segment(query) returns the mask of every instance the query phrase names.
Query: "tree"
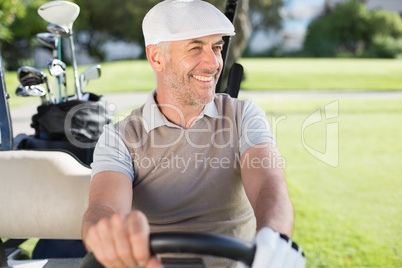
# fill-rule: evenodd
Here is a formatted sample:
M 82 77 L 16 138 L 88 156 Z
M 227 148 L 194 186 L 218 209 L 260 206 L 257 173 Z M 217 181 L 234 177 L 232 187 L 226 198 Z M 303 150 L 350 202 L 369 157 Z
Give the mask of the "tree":
M 402 20 L 398 14 L 382 10 L 369 11 L 364 3 L 356 0 L 351 1 L 337 5 L 332 11 L 327 9 L 327 14 L 315 20 L 309 25 L 304 44 L 304 50 L 308 55 L 322 57 L 330 57 L 335 56 L 340 53 L 347 53 L 354 56 L 376 56 L 375 45 L 381 43 L 381 49 L 384 49 L 384 39 L 397 39 L 402 37 Z M 391 41 L 393 50 L 398 51 L 394 46 L 401 42 L 395 42 Z
M 305 49 L 315 56 L 333 56 L 338 53 L 345 51 L 355 55 L 359 45 L 367 39 L 369 14 L 365 5 L 356 1 L 351 1 L 344 4 L 338 5 L 331 13 L 316 20 L 311 23 L 308 28 L 308 33 L 305 40 Z
M 101 43 L 105 38 L 123 40 L 136 43 L 140 45 L 144 44 L 141 28 L 143 18 L 148 10 L 161 0 L 136 1 L 128 0 L 102 1 L 91 0 L 74 0 L 81 8 L 81 12 L 80 16 L 77 20 L 76 25 L 78 30 L 87 30 L 95 40 L 94 43 Z M 245 47 L 248 43 L 250 36 L 251 29 L 254 30 L 274 28 L 280 27 L 281 19 L 279 15 L 279 9 L 282 5 L 282 0 L 239 0 L 237 16 L 235 21 L 236 31 L 243 40 L 237 40 L 241 38 L 235 37 L 233 43 L 240 44 Z M 222 0 L 206 0 L 224 12 L 226 1 Z M 250 16 L 255 17 L 258 15 L 259 20 L 253 20 L 253 23 L 250 22 Z M 97 44 L 92 44 L 95 48 Z M 245 35 L 242 31 L 246 31 Z M 99 39 L 103 40 L 97 41 Z
M 3 0 L 0 4 L 0 40 L 4 41 L 8 41 L 12 39 L 12 33 L 9 28 L 9 27 L 14 21 L 17 16 L 22 17 L 24 16 L 26 12 L 25 11 L 24 6 L 21 0 Z
M 228 53 L 227 66 L 231 66 L 242 56 L 252 37 L 252 35 L 258 31 L 267 31 L 271 29 L 277 30 L 281 28 L 281 24 L 282 20 L 279 11 L 283 5 L 282 0 L 239 0 L 237 15 L 234 23 L 236 31 L 236 35 L 232 39 L 232 43 Z M 230 68 L 226 68 L 223 75 L 222 84 L 223 85 L 227 85 Z M 223 87 L 224 90 L 226 86 Z
M 101 61 L 106 58 L 101 48 L 106 41 L 113 40 L 122 40 L 143 46 L 144 42 L 141 27 L 143 18 L 148 10 L 162 0 L 149 0 L 145 1 L 135 0 L 70 0 L 80 6 L 80 15 L 74 23 L 74 29 L 76 33 L 85 31 L 89 37 L 84 40 L 74 39 L 85 47 L 92 56 L 96 56 Z M 7 3 L 8 10 L 13 10 L 12 3 L 18 2 L 20 13 L 14 13 L 16 18 L 13 22 L 9 22 L 10 28 L 9 37 L 2 50 L 6 54 L 5 61 L 9 62 L 9 67 L 15 68 L 28 58 L 30 58 L 33 45 L 37 43 L 35 39 L 36 33 L 46 31 L 47 24 L 37 13 L 37 8 L 49 0 L 1 0 Z M 253 30 L 275 28 L 279 27 L 281 20 L 278 9 L 282 6 L 282 0 L 239 0 L 237 16 L 235 22 L 237 35 L 232 39 L 231 48 L 228 59 L 229 63 L 239 58 L 247 46 Z M 226 0 L 207 0 L 223 11 L 225 7 Z M 253 20 L 249 22 L 252 15 Z
M 369 36 L 374 37 L 380 35 L 386 36 L 390 36 L 394 38 L 399 38 L 402 34 L 402 22 L 401 18 L 399 14 L 395 12 L 391 12 L 383 10 L 375 10 L 370 12 L 369 19 Z
M 100 46 L 105 42 L 109 40 L 121 40 L 142 45 L 144 41 L 142 33 L 142 20 L 148 10 L 153 6 L 160 1 L 156 0 L 139 1 L 125 0 L 104 1 L 92 0 L 76 0 L 75 3 L 79 5 L 81 9 L 80 15 L 77 20 L 75 26 L 77 31 L 81 30 L 86 31 L 90 36 L 88 43 L 85 44 L 92 55 L 97 56 L 102 60 L 104 59 Z
M 36 43 L 35 37 L 36 33 L 46 31 L 46 27 L 48 23 L 43 20 L 37 13 L 39 6 L 47 2 L 47 0 L 33 0 L 29 1 L 13 0 L 3 0 L 3 2 L 0 6 L 9 7 L 8 18 L 12 17 L 12 21 L 2 20 L 4 24 L 9 22 L 9 26 L 7 30 L 0 41 L 2 53 L 4 60 L 7 64 L 7 69 L 16 69 L 21 66 L 32 63 L 32 50 Z
M 103 55 L 99 48 L 106 40 L 117 39 L 135 43 L 142 46 L 144 42 L 141 27 L 143 18 L 148 10 L 161 0 L 138 1 L 124 0 L 107 1 L 87 0 L 75 0 L 76 3 L 81 6 L 81 12 L 80 17 L 77 21 L 79 29 L 86 30 L 90 35 L 89 41 L 86 45 L 92 56 L 99 56 L 102 60 Z M 279 14 L 279 10 L 282 5 L 282 0 L 239 0 L 238 3 L 237 15 L 235 21 L 236 35 L 231 40 L 231 44 L 227 60 L 227 66 L 231 66 L 237 59 L 241 57 L 249 42 L 252 32 L 258 30 L 279 29 L 281 25 L 281 18 Z M 206 0 L 224 12 L 226 1 L 220 0 Z M 227 68 L 221 85 L 226 85 L 229 69 Z M 250 22 L 250 17 L 255 18 Z

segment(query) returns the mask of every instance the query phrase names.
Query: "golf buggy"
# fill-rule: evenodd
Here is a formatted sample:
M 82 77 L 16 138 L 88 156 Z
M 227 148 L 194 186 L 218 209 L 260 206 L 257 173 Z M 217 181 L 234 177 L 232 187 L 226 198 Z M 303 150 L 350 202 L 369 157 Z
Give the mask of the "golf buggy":
M 20 263 L 21 251 L 18 247 L 21 242 L 29 238 L 73 240 L 80 240 L 82 219 L 88 204 L 88 196 L 91 170 L 88 165 L 92 162 L 92 154 L 97 139 L 103 126 L 111 121 L 102 98 L 96 95 L 82 91 L 89 80 L 100 77 L 100 66 L 92 67 L 79 76 L 75 59 L 72 26 L 79 12 L 79 7 L 73 3 L 64 1 L 52 1 L 40 7 L 38 11 L 39 15 L 50 23 L 48 29 L 51 33 L 37 35 L 39 40 L 52 49 L 54 58 L 48 64 L 49 71 L 56 79 L 56 90 L 54 95 L 45 72 L 24 65 L 18 70 L 18 77 L 22 85 L 16 89 L 16 95 L 41 97 L 42 102 L 32 120 L 32 126 L 35 130 L 35 134 L 30 136 L 20 134 L 14 137 L 3 70 L 0 54 L 0 125 L 1 135 L 0 168 L 2 172 L 0 179 L 0 214 L 2 219 L 0 223 L 0 237 L 10 239 L 3 243 L 0 239 L 0 266 L 8 267 Z M 255 250 L 252 244 L 223 236 L 207 234 L 158 233 L 151 235 L 150 243 L 151 253 L 188 253 L 203 254 L 228 258 L 251 265 Z M 67 96 L 65 77 L 65 65 L 58 56 L 60 52 L 60 41 L 61 37 L 69 39 L 74 72 L 75 96 Z M 64 258 L 31 260 L 37 262 L 38 267 L 80 267 L 81 258 Z M 243 72 L 241 65 L 235 63 L 231 69 L 228 85 L 226 92 L 233 97 L 237 97 Z M 164 263 L 166 267 L 203 267 L 202 261 L 193 260 L 183 265 L 183 260 L 167 259 Z M 235 16 L 237 1 L 228 0 L 225 13 L 232 22 Z M 225 65 L 230 38 L 226 37 L 223 55 Z M 221 92 L 220 79 L 216 91 Z M 42 84 L 46 84 L 47 90 L 43 89 Z M 64 85 L 64 98 L 61 92 Z

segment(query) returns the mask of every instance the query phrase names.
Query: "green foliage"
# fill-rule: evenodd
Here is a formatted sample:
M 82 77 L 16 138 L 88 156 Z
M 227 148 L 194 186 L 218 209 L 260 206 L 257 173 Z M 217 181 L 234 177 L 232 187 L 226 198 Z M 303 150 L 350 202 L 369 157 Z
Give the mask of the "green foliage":
M 13 37 L 15 40 L 22 39 L 30 40 L 35 37 L 37 33 L 47 31 L 46 27 L 49 23 L 45 21 L 38 15 L 37 10 L 40 6 L 49 1 L 45 0 L 32 0 L 26 2 L 28 3 L 24 6 L 25 12 L 25 16 L 21 17 L 17 17 L 13 23 L 10 27 L 10 29 L 13 33 Z
M 83 44 L 91 56 L 98 57 L 100 61 L 104 61 L 105 55 L 101 48 L 104 43 L 111 40 L 123 40 L 127 42 L 143 45 L 144 41 L 142 31 L 142 20 L 148 10 L 157 3 L 161 1 L 157 0 L 139 1 L 121 0 L 110 1 L 87 0 L 75 0 L 74 2 L 80 6 L 81 10 L 80 14 L 74 26 L 77 31 L 84 31 L 91 37 Z
M 80 17 L 77 19 L 76 26 L 77 30 L 90 30 L 103 32 L 107 32 L 111 37 L 123 40 L 134 42 L 141 44 L 143 43 L 143 39 L 141 27 L 143 18 L 150 8 L 162 0 L 135 1 L 127 0 L 104 1 L 90 0 L 75 0 L 74 2 L 81 7 Z M 259 28 L 265 29 L 272 28 L 280 28 L 281 19 L 278 11 L 282 4 L 282 0 L 241 0 L 249 3 L 252 15 L 259 13 L 259 19 L 253 23 L 254 29 Z M 223 12 L 225 8 L 226 1 L 222 0 L 205 0 L 215 6 Z
M 394 38 L 402 37 L 402 24 L 400 15 L 398 13 L 381 10 L 375 10 L 370 13 L 369 24 L 369 28 L 371 36 L 375 36 L 379 35 L 386 36 L 390 36 Z
M 132 1 L 122 0 L 108 1 L 86 0 L 76 0 L 75 2 L 80 6 L 81 12 L 76 26 L 77 30 L 84 30 L 106 32 L 112 37 L 117 39 L 141 43 L 143 39 L 141 27 L 143 17 L 150 8 L 160 1 L 156 0 L 140 1 Z
M 12 32 L 9 28 L 9 27 L 14 21 L 17 16 L 22 17 L 26 14 L 22 0 L 2 0 L 2 2 L 0 2 L 0 44 L 4 41 L 10 41 L 12 37 Z
M 304 49 L 308 55 L 309 54 L 315 57 L 330 57 L 335 55 L 336 51 L 336 39 L 334 34 L 332 31 L 330 18 L 324 16 L 323 18 L 313 21 L 309 26 L 307 35 L 304 44 Z
M 110 39 L 123 40 L 141 45 L 141 47 L 144 43 L 142 31 L 142 20 L 148 10 L 161 0 L 138 1 L 124 0 L 109 1 L 85 0 L 74 0 L 81 8 L 81 13 L 79 18 L 76 23 L 77 30 L 84 30 L 88 32 L 91 37 L 86 45 L 88 50 L 95 56 L 99 56 L 101 61 L 104 59 L 100 51 L 100 45 Z M 279 29 L 281 25 L 281 18 L 279 14 L 279 9 L 282 5 L 282 0 L 241 0 L 238 5 L 240 6 L 242 2 L 247 2 L 246 7 L 250 6 L 249 15 L 252 19 L 251 22 L 253 31 L 260 29 L 265 30 L 274 28 Z M 215 6 L 223 12 L 225 8 L 226 1 L 222 0 L 205 0 Z M 240 27 L 237 32 L 241 31 Z M 243 21 L 240 23 L 247 23 Z
M 367 55 L 372 57 L 387 58 L 395 58 L 399 57 L 400 54 L 402 54 L 402 38 L 394 38 L 390 36 L 379 36 L 374 38 L 372 44 L 367 52 Z
M 332 57 L 339 54 L 343 55 L 348 54 L 355 56 L 384 57 L 396 57 L 399 52 L 395 47 L 396 40 L 393 41 L 387 37 L 394 38 L 402 37 L 402 20 L 397 13 L 381 10 L 369 11 L 365 5 L 359 1 L 354 0 L 340 4 L 330 13 L 315 20 L 309 25 L 307 34 L 304 45 L 304 50 L 309 56 L 324 57 Z
M 142 20 L 148 10 L 162 0 L 150 0 L 146 1 L 132 0 L 107 0 L 103 1 L 91 0 L 68 0 L 77 3 L 80 7 L 80 15 L 74 23 L 74 32 L 83 31 L 90 37 L 83 40 L 76 39 L 91 55 L 97 57 L 99 61 L 103 61 L 105 57 L 104 52 L 101 47 L 104 43 L 110 40 L 121 40 L 142 45 L 144 42 L 142 32 Z M 32 56 L 32 48 L 37 43 L 35 39 L 36 33 L 46 31 L 47 24 L 37 13 L 37 8 L 42 4 L 49 0 L 1 0 L 0 7 L 0 41 L 2 45 L 3 58 L 9 69 L 15 69 L 23 63 L 29 61 Z M 282 0 L 240 0 L 239 4 L 244 3 L 247 8 L 250 6 L 250 15 L 254 18 L 259 17 L 253 20 L 253 25 L 254 29 L 260 29 L 279 28 L 281 21 L 279 13 L 279 9 L 282 5 Z M 225 9 L 226 0 L 206 0 L 221 10 Z M 231 46 L 236 46 L 235 41 Z
M 251 23 L 254 33 L 258 30 L 267 30 L 271 29 L 280 30 L 281 26 L 282 19 L 279 12 L 280 8 L 284 5 L 282 0 L 250 0 L 250 12 L 249 10 Z
M 18 3 L 16 9 L 10 8 L 15 11 L 13 20 L 10 24 L 8 30 L 11 33 L 8 38 L 1 40 L 0 39 L 3 58 L 6 63 L 8 69 L 15 69 L 23 65 L 31 64 L 32 49 L 36 42 L 36 35 L 37 33 L 46 31 L 46 27 L 48 23 L 43 20 L 37 13 L 37 8 L 48 1 L 46 0 L 16 1 L 16 0 L 2 0 L 13 5 L 14 1 Z

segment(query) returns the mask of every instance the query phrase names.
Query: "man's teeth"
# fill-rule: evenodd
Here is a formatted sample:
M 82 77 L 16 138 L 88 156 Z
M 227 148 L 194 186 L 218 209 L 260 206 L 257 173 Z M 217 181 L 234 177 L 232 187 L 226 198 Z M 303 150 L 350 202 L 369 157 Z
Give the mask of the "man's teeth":
M 200 81 L 207 82 L 212 81 L 213 77 L 211 76 L 198 76 L 194 75 L 193 77 L 198 80 Z

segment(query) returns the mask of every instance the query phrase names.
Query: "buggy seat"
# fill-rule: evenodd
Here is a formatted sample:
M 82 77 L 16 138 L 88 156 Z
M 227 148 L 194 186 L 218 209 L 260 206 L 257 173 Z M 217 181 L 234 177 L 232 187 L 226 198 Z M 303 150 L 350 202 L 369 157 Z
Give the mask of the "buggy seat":
M 91 170 L 83 165 L 68 153 L 59 151 L 39 151 L 11 150 L 9 151 L 0 151 L 0 218 L 0 237 L 7 238 L 37 238 L 60 239 L 81 239 L 81 231 L 82 219 L 88 205 L 88 196 Z

